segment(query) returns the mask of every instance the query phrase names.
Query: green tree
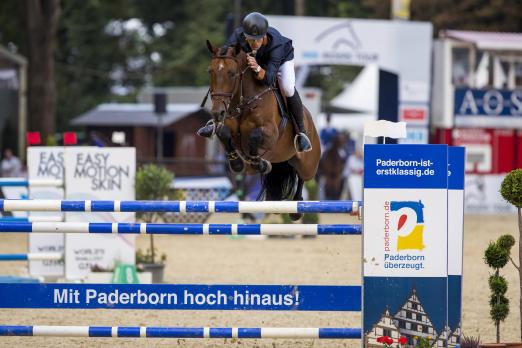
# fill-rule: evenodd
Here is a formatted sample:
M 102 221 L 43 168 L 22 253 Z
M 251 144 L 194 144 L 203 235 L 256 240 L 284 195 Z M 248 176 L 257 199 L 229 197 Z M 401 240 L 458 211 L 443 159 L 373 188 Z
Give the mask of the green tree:
M 82 1 L 62 0 L 62 18 L 59 24 L 56 56 L 58 91 L 58 110 L 59 130 L 67 130 L 70 119 L 94 107 L 103 102 L 120 99 L 111 93 L 111 87 L 121 84 L 130 88 L 139 88 L 144 82 L 146 63 L 131 65 L 145 55 L 143 39 L 138 32 L 126 29 L 124 25 L 126 20 L 133 18 L 135 13 L 133 8 L 128 6 L 128 1 L 121 0 L 107 1 L 88 0 Z
M 438 32 L 443 29 L 512 32 L 522 32 L 522 2 L 515 0 L 462 0 L 458 1 L 446 0 L 413 0 L 411 3 L 411 16 L 412 20 L 429 21 L 434 25 L 434 35 L 438 37 Z

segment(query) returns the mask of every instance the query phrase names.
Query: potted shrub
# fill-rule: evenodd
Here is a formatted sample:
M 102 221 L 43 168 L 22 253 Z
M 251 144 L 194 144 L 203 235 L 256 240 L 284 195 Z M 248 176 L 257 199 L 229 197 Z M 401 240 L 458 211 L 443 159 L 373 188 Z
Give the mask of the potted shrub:
M 494 242 L 490 242 L 485 252 L 484 260 L 488 266 L 494 269 L 494 273 L 489 277 L 489 286 L 491 291 L 490 302 L 490 316 L 496 327 L 496 342 L 500 344 L 500 322 L 503 322 L 507 317 L 509 313 L 509 299 L 505 296 L 508 286 L 507 280 L 500 274 L 500 269 L 504 267 L 508 262 L 510 258 L 510 249 L 515 243 L 514 238 L 510 235 L 504 235 Z
M 478 337 L 462 335 L 461 343 L 460 344 L 460 348 L 479 348 L 480 346 L 480 337 Z
M 166 200 L 174 198 L 174 192 L 170 187 L 175 175 L 162 167 L 157 166 L 153 164 L 142 166 L 136 173 L 136 198 L 139 200 Z M 165 253 L 158 257 L 154 244 L 154 235 L 149 235 L 150 241 L 150 246 L 145 252 L 138 250 L 136 254 L 136 262 L 138 270 L 145 271 L 149 271 L 152 273 L 153 283 L 161 283 L 163 279 L 166 256 Z M 137 214 L 137 218 L 143 221 L 151 223 L 164 222 L 163 217 L 165 213 L 151 212 L 142 212 Z
M 503 198 L 508 202 L 517 208 L 518 219 L 519 239 L 518 267 L 510 257 L 512 263 L 519 273 L 519 280 L 520 288 L 519 292 L 520 300 L 520 306 L 519 310 L 521 315 L 520 329 L 521 339 L 520 347 L 522 347 L 522 266 L 521 268 L 522 260 L 522 169 L 515 169 L 506 175 L 506 176 L 502 182 L 500 192 Z

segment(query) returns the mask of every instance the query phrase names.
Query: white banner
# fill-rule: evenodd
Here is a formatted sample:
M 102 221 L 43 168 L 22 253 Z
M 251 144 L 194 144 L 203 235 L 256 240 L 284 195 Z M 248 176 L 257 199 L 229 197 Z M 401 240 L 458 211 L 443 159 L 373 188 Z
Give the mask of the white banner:
M 294 52 L 294 60 L 296 65 L 315 65 L 330 64 L 359 65 L 376 64 L 383 70 L 397 73 L 400 78 L 400 102 L 414 102 L 428 106 L 430 95 L 430 81 L 432 34 L 432 24 L 425 22 L 396 21 L 338 18 L 283 16 L 268 16 L 269 24 L 277 29 L 285 36 L 293 40 Z
M 67 147 L 65 154 L 66 199 L 75 200 L 135 200 L 135 193 L 136 152 L 134 148 Z M 93 266 L 112 270 L 117 262 L 130 263 L 135 263 L 135 236 L 112 235 L 66 234 L 66 253 L 65 258 L 67 279 L 79 279 L 85 277 Z M 89 213 L 72 213 L 66 213 L 66 221 L 111 222 L 135 222 L 135 213 L 111 213 L 107 212 Z
M 44 146 L 38 147 L 30 146 L 27 150 L 28 180 L 61 180 L 63 184 L 64 176 L 64 165 L 63 161 L 64 153 L 64 147 L 56 147 Z M 64 234 L 45 233 L 47 234 L 28 234 L 29 248 L 28 252 L 33 253 L 49 253 L 53 252 L 64 253 Z M 64 266 L 62 261 L 56 260 L 42 260 L 40 261 L 29 261 L 29 271 L 32 276 L 55 277 L 64 277 Z M 29 187 L 29 199 L 64 199 L 64 189 L 62 184 L 62 187 L 53 187 L 49 186 L 41 187 L 33 186 Z M 30 212 L 29 215 L 32 219 L 44 216 L 47 218 L 56 218 L 58 221 L 63 219 L 63 213 L 59 212 Z
M 465 213 L 470 214 L 509 214 L 516 213 L 516 208 L 503 199 L 499 191 L 502 181 L 506 174 L 490 174 L 486 175 L 472 174 L 467 174 L 465 178 Z

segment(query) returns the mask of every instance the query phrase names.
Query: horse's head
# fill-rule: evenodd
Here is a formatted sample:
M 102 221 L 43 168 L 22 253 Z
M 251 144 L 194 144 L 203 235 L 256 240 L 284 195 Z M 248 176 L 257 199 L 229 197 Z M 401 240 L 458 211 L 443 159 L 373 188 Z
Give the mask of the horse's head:
M 207 46 L 212 54 L 212 56 L 208 71 L 210 75 L 210 92 L 212 104 L 211 111 L 215 119 L 222 121 L 225 116 L 230 114 L 230 107 L 233 97 L 239 92 L 242 70 L 242 59 L 239 46 L 226 48 L 215 48 L 207 39 Z

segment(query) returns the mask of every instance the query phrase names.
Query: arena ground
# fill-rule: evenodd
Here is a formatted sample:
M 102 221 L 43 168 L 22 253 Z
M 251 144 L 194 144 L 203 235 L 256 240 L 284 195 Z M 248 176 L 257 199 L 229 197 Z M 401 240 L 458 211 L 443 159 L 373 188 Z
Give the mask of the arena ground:
M 315 284 L 352 285 L 361 283 L 361 236 L 324 236 L 313 239 L 253 239 L 210 236 L 156 236 L 156 243 L 161 252 L 167 253 L 166 281 L 175 284 L 185 283 L 218 284 Z M 24 310 L 0 309 L 0 323 L 4 325 L 58 325 L 185 326 L 298 327 L 360 327 L 360 314 L 337 312 L 264 312 L 172 311 L 72 310 Z M 489 291 L 487 279 L 490 271 L 483 261 L 483 252 L 490 241 L 505 233 L 510 233 L 518 239 L 516 215 L 492 216 L 467 215 L 465 219 L 463 331 L 466 335 L 480 336 L 483 342 L 493 342 L 495 337 L 495 328 L 489 317 Z M 70 346 L 127 347 L 175 346 L 192 347 L 358 347 L 360 341 L 308 340 L 239 340 L 136 339 L 13 337 L 0 339 L 0 346 L 66 347 Z M 501 328 L 502 341 L 520 340 L 519 293 L 519 283 L 516 270 L 511 264 L 501 271 L 509 281 L 508 297 L 511 303 L 511 313 Z M 26 235 L 20 234 L 0 235 L 0 253 L 26 252 Z M 24 262 L 2 262 L 0 266 L 0 274 L 20 275 L 26 273 Z M 338 215 L 321 215 L 321 223 L 356 223 L 355 218 Z M 234 222 L 238 217 L 230 214 L 212 217 L 211 222 Z M 147 236 L 139 236 L 138 247 L 147 248 Z M 513 247 L 516 258 L 519 244 Z

